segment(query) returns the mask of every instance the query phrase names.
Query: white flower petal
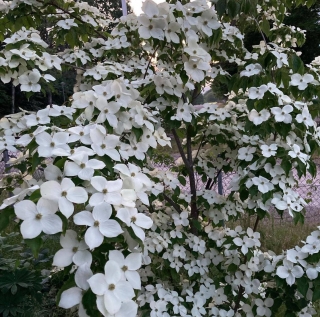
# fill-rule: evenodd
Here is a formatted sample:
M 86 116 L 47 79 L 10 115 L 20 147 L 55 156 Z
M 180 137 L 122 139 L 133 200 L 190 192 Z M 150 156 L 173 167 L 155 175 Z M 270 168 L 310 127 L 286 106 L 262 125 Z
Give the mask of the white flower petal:
M 108 220 L 110 217 L 112 213 L 112 208 L 110 204 L 104 202 L 94 207 L 92 212 L 94 219 L 100 222 L 104 222 Z
M 88 279 L 92 277 L 93 275 L 93 274 L 88 263 L 81 265 L 77 270 L 75 274 L 75 281 L 78 287 L 79 287 L 84 290 L 85 290 L 89 289 L 90 285 L 89 287 Z
M 21 233 L 24 239 L 32 239 L 38 236 L 39 236 L 42 231 L 42 227 L 39 220 L 38 220 L 34 218 L 29 218 L 25 220 L 24 220 L 21 225 L 20 227 Z
M 94 224 L 94 219 L 92 213 L 86 210 L 84 211 L 82 211 L 74 215 L 73 219 L 75 224 L 80 225 L 93 226 Z
M 80 187 L 75 187 L 68 190 L 66 198 L 70 201 L 74 203 L 78 203 L 79 204 L 84 203 L 88 200 L 88 196 L 87 192 L 84 188 Z
M 25 220 L 29 218 L 34 218 L 37 213 L 37 208 L 35 204 L 31 201 L 29 200 L 26 200 L 19 202 L 14 205 L 14 208 L 16 216 L 20 219 Z
M 74 252 L 70 249 L 60 249 L 55 255 L 53 260 L 53 264 L 54 266 L 63 267 L 69 266 L 72 262 L 72 259 L 74 255 Z
M 105 275 L 101 273 L 98 273 L 89 278 L 87 282 L 88 282 L 93 293 L 97 295 L 104 295 L 104 294 L 108 288 L 108 286 L 105 280 Z
M 141 289 L 141 281 L 139 273 L 136 271 L 126 271 L 125 274 L 126 278 L 130 284 L 134 289 Z
M 41 225 L 42 227 L 42 231 L 47 234 L 54 234 L 62 231 L 62 221 L 60 217 L 56 215 L 44 215 L 40 220 Z
M 80 251 L 82 250 L 80 250 L 76 252 L 73 257 L 73 261 L 76 265 L 80 266 L 86 263 L 91 264 L 92 262 L 92 256 L 90 252 L 86 250 Z
M 85 241 L 86 243 L 89 247 L 91 249 L 95 248 L 101 245 L 103 241 L 104 237 L 103 236 L 100 232 L 98 227 L 93 226 L 89 228 L 88 228 L 85 234 Z
M 119 223 L 115 220 L 110 220 L 100 223 L 99 228 L 100 232 L 106 237 L 116 237 L 122 233 L 123 233 L 123 231 Z
M 82 291 L 80 288 L 76 287 L 73 287 L 65 291 L 61 294 L 61 298 L 58 306 L 66 309 L 68 309 L 80 303 L 82 299 Z

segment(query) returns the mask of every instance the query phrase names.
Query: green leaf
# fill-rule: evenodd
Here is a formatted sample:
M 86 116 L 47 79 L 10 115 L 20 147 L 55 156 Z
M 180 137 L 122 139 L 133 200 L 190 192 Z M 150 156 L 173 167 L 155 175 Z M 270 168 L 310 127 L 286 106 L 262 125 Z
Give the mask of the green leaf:
M 42 236 L 39 236 L 33 239 L 24 239 L 24 241 L 31 250 L 35 258 L 38 258 L 39 251 L 42 245 L 43 241 L 41 237 Z
M 218 0 L 217 4 L 216 5 L 216 10 L 218 14 L 220 17 L 225 13 L 227 6 L 227 0 Z
M 178 178 L 179 182 L 184 186 L 186 185 L 186 179 L 182 176 L 180 175 Z
M 293 73 L 303 73 L 304 69 L 304 65 L 302 61 L 296 54 L 292 55 L 290 62 L 291 65 L 290 65 L 293 71 Z
M 6 228 L 11 222 L 11 219 L 15 216 L 14 209 L 12 206 L 10 206 L 2 210 L 0 210 L 0 232 Z
M 36 203 L 41 197 L 40 189 L 35 190 L 30 196 L 29 199 L 30 200 Z
M 83 295 L 82 302 L 83 306 L 85 309 L 88 316 L 93 317 L 99 317 L 101 316 L 100 312 L 96 309 L 96 296 L 90 289 Z
M 268 20 L 264 17 L 260 26 L 263 32 L 268 36 L 270 33 L 270 25 Z
M 40 153 L 36 152 L 35 153 L 32 157 L 32 173 L 34 173 L 39 165 L 40 165 L 41 161 L 40 156 L 39 158 L 39 154 Z
M 200 231 L 201 229 L 202 231 L 202 227 L 201 224 L 198 220 L 192 219 L 191 220 L 191 225 L 194 229 L 195 228 Z
M 314 289 L 312 298 L 312 302 L 314 302 L 320 299 L 320 288 L 318 287 Z
M 136 137 L 137 141 L 138 142 L 139 142 L 141 137 L 143 134 L 143 130 L 139 128 L 132 127 L 132 130 Z
M 68 220 L 60 211 L 55 214 L 57 215 L 61 218 L 62 222 L 62 233 L 65 234 L 67 229 L 68 229 Z
M 239 14 L 240 6 L 238 2 L 234 0 L 229 0 L 227 5 L 228 11 L 228 15 L 232 18 L 236 17 Z
M 308 279 L 304 276 L 296 280 L 297 282 L 297 287 L 299 292 L 305 297 L 309 288 L 309 284 Z

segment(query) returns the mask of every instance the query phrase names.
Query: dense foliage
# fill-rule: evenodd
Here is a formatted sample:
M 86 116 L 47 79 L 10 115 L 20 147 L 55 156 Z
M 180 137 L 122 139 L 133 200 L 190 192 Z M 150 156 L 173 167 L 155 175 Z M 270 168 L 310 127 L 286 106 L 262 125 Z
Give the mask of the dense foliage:
M 0 40 L 5 43 L 0 52 L 0 77 L 3 82 L 12 82 L 30 97 L 55 81 L 52 71 L 60 73 L 71 67 L 77 72 L 75 92 L 63 105 L 51 105 L 34 113 L 26 111 L 7 116 L 0 121 L 1 136 L 0 150 L 18 151 L 17 158 L 10 163 L 17 169 L 2 180 L 2 186 L 13 193 L 0 207 L 0 229 L 6 227 L 14 217 L 19 218 L 21 234 L 35 252 L 40 248 L 43 234 L 60 234 L 61 249 L 54 255 L 53 265 L 64 270 L 69 277 L 56 300 L 62 308 L 78 307 L 79 316 L 133 317 L 137 316 L 272 316 L 282 307 L 286 316 L 310 316 L 314 314 L 313 303 L 319 299 L 320 230 L 313 232 L 299 245 L 278 255 L 260 250 L 259 222 L 273 210 L 280 214 L 289 213 L 295 222 L 303 222 L 306 203 L 295 189 L 298 179 L 308 173 L 314 178 L 317 170 L 311 156 L 320 146 L 319 131 L 313 119 L 319 95 L 319 57 L 307 68 L 291 46 L 304 44 L 305 36 L 302 30 L 282 24 L 291 1 L 276 0 L 254 1 L 217 0 L 212 4 L 203 0 L 189 1 L 170 1 L 157 4 L 150 0 L 144 2 L 141 16 L 128 15 L 109 33 L 110 22 L 103 13 L 84 2 L 56 0 L 18 0 L 0 2 Z M 213 82 L 228 85 L 230 92 L 225 106 L 209 103 L 195 107 L 194 102 L 204 88 Z M 152 160 L 154 149 L 172 144 L 163 127 L 167 128 L 181 155 L 177 163 L 165 170 L 156 168 Z M 250 52 L 245 48 L 243 31 L 249 23 L 259 27 L 262 41 Z M 235 172 L 231 179 L 230 194 L 223 196 L 214 190 L 220 173 Z M 246 213 L 257 219 L 252 229 L 231 225 Z M 223 68 L 224 62 L 235 63 L 239 71 L 231 77 Z M 43 16 L 47 16 L 50 47 L 42 37 Z M 44 170 L 44 178 L 38 182 L 32 176 L 39 167 Z

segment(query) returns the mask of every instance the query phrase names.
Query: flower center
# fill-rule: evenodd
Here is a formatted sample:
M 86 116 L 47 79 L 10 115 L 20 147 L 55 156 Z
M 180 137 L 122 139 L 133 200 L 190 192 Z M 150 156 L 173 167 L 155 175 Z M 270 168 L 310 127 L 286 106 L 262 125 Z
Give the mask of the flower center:
M 66 191 L 62 191 L 61 196 L 63 197 L 67 196 L 67 192 Z
M 99 225 L 99 221 L 95 221 L 94 224 L 95 227 L 98 227 Z
M 38 213 L 36 216 L 36 219 L 40 220 L 42 218 L 42 214 Z
M 123 266 L 122 269 L 124 272 L 128 270 L 128 267 L 127 266 Z
M 114 284 L 110 284 L 108 288 L 108 290 L 113 291 L 115 289 L 115 285 Z
M 78 247 L 73 247 L 72 251 L 75 253 L 78 251 Z

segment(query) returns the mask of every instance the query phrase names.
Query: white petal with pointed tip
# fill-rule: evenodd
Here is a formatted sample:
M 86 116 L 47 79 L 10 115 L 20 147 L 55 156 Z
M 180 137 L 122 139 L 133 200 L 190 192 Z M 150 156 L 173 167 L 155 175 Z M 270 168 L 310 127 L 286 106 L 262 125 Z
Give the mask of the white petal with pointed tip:
M 61 294 L 61 298 L 58 306 L 66 309 L 68 309 L 80 303 L 82 299 L 82 290 L 76 286 L 65 291 Z

